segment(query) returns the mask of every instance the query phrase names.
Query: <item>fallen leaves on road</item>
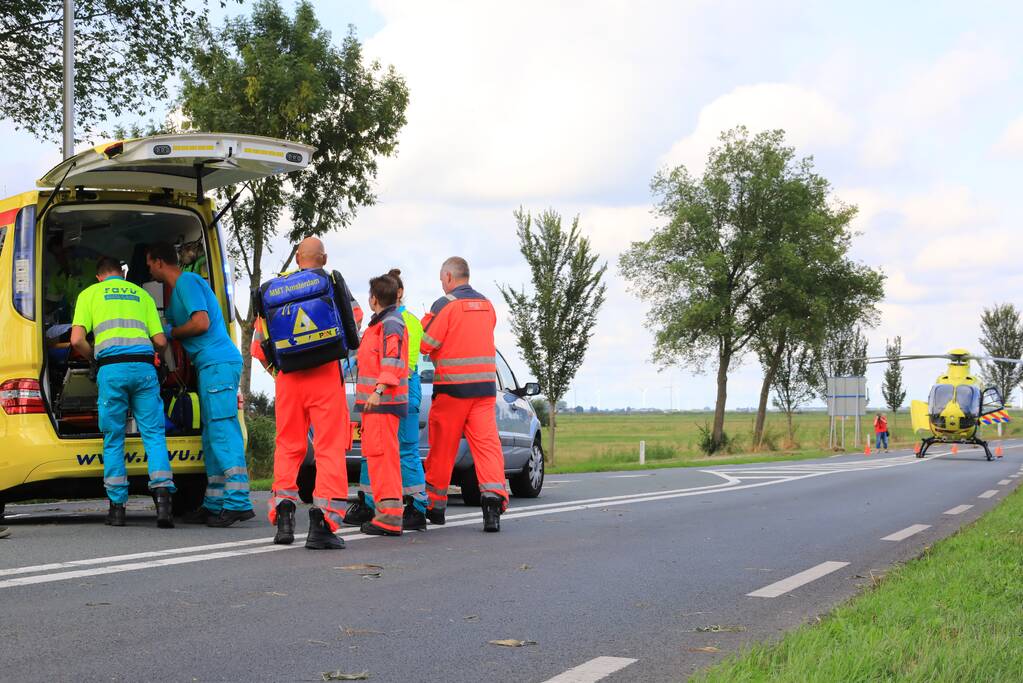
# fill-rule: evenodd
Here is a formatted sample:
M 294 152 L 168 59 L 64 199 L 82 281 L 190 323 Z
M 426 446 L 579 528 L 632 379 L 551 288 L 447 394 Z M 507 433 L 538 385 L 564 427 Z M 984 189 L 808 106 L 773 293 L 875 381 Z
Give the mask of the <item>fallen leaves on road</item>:
M 90 607 L 101 606 L 109 606 L 113 603 L 107 602 L 88 602 L 84 605 Z
M 269 596 L 281 597 L 285 597 L 288 595 L 285 593 L 275 591 L 272 591 L 264 593 Z
M 524 564 L 519 567 L 520 570 L 525 571 L 529 570 L 532 568 L 529 564 Z
M 695 632 L 708 633 L 739 632 L 744 632 L 747 630 L 745 626 L 741 625 L 709 625 L 711 626 L 699 627 L 694 629 Z
M 369 680 L 369 672 L 365 671 L 357 673 L 347 673 L 337 670 L 338 671 L 326 672 L 322 672 L 322 681 L 335 681 L 358 680 Z
M 497 640 L 491 640 L 487 642 L 490 644 L 505 647 L 520 647 L 537 644 L 536 641 L 511 639 L 499 639 Z
M 329 646 L 330 644 L 324 641 L 319 640 L 309 639 L 307 643 L 316 645 L 325 646 Z
M 378 565 L 370 564 L 353 564 L 337 567 L 334 569 L 345 570 L 349 570 L 359 572 L 367 571 L 374 572 L 381 570 L 383 567 Z
M 380 631 L 365 629 L 355 629 L 355 628 L 339 626 L 339 630 L 346 636 L 351 637 L 361 635 L 385 635 L 385 633 Z
M 691 652 L 706 653 L 719 653 L 721 649 L 711 646 L 707 646 L 703 647 L 688 648 L 687 651 Z
M 481 616 L 474 614 L 470 615 L 467 615 L 462 618 L 466 621 L 477 621 L 481 618 L 479 617 Z

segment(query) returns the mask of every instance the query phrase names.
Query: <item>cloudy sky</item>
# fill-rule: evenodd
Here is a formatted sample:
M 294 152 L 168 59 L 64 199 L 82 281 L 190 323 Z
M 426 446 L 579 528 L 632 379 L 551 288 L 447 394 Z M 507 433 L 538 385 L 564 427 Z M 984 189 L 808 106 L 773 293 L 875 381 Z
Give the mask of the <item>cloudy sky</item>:
M 1023 278 L 1016 266 L 1021 238 L 1018 182 L 1023 168 L 1023 54 L 1018 37 L 1023 5 L 1011 3 L 847 3 L 778 2 L 522 1 L 516 3 L 373 0 L 316 2 L 322 21 L 339 39 L 352 22 L 371 57 L 395 66 L 407 79 L 412 96 L 398 157 L 384 161 L 377 186 L 379 204 L 361 212 L 351 229 L 328 239 L 330 258 L 364 299 L 367 278 L 395 265 L 404 270 L 411 308 L 427 306 L 439 293 L 435 272 L 445 256 L 458 253 L 470 260 L 475 286 L 499 300 L 496 283 L 528 284 L 529 274 L 517 249 L 512 210 L 554 208 L 567 217 L 579 214 L 582 228 L 610 265 L 609 293 L 586 362 L 566 400 L 586 406 L 697 408 L 714 404 L 713 377 L 650 365 L 651 334 L 643 327 L 645 309 L 617 273 L 617 257 L 631 241 L 646 238 L 659 221 L 652 215 L 648 181 L 659 169 L 679 163 L 697 171 L 719 132 L 742 123 L 755 130 L 782 127 L 800 154 L 814 156 L 818 170 L 832 181 L 837 197 L 860 207 L 854 256 L 889 276 L 880 325 L 870 333 L 872 355 L 883 352 L 884 339 L 901 334 L 907 353 L 942 352 L 959 345 L 976 351 L 980 309 L 1002 300 L 1019 304 Z M 5 195 L 21 191 L 57 160 L 59 151 L 2 123 L 9 161 L 0 168 L 0 186 Z M 729 381 L 729 408 L 755 405 L 761 374 L 753 357 Z M 940 365 L 920 362 L 906 370 L 911 395 L 925 394 Z M 522 382 L 527 374 L 514 349 L 507 324 L 499 324 L 498 339 Z M 880 370 L 869 376 L 873 394 L 879 396 Z M 400 250 L 380 245 L 383 238 L 399 240 Z M 270 387 L 257 370 L 257 386 Z

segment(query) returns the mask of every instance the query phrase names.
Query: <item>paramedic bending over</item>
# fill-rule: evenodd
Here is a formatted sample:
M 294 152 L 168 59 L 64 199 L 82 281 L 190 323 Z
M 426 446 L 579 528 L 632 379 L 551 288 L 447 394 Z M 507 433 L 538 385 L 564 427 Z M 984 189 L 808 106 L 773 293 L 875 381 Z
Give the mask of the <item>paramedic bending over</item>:
M 238 417 L 238 393 L 242 364 L 241 354 L 230 338 L 217 298 L 207 282 L 199 275 L 181 271 L 174 247 L 164 241 L 148 245 L 146 259 L 153 278 L 171 288 L 165 311 L 167 322 L 163 329 L 168 339 L 176 339 L 182 343 L 198 373 L 200 413 L 204 458 L 208 484 L 203 505 L 185 517 L 183 521 L 217 527 L 225 527 L 255 517 L 249 495 L 249 481 L 246 467 L 242 432 Z

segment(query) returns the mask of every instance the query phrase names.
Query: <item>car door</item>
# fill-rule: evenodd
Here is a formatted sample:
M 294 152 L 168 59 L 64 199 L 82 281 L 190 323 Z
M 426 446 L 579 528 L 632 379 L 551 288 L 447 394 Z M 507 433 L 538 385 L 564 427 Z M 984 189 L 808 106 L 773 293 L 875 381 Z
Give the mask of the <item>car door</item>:
M 530 455 L 532 414 L 525 399 L 512 392 L 518 389 L 517 381 L 510 367 L 499 351 L 496 357 L 499 383 L 498 400 L 499 426 L 502 430 L 502 441 L 507 437 L 506 469 L 521 469 Z M 504 424 L 501 428 L 500 415 L 504 411 Z

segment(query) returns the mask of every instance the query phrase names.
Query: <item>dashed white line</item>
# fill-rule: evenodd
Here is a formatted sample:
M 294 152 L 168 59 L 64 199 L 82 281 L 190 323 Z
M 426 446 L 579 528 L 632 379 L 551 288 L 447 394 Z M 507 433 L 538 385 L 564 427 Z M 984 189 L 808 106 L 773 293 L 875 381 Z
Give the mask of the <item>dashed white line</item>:
M 616 672 L 636 662 L 636 659 L 613 657 L 598 657 L 583 664 L 573 668 L 545 681 L 544 683 L 592 683 L 599 681 Z
M 654 476 L 651 474 L 630 474 L 628 475 L 613 475 L 606 478 L 636 478 Z
M 998 485 L 1002 485 L 1002 486 L 1010 484 L 1012 482 L 1008 479 L 1003 479 L 998 482 Z
M 927 529 L 930 528 L 930 525 L 920 524 L 915 524 L 882 538 L 883 541 L 901 541 Z
M 974 505 L 963 504 L 950 509 L 944 512 L 945 515 L 957 515 L 962 513 L 972 508 Z
M 978 495 L 978 498 L 987 499 L 992 497 L 998 494 L 1000 490 L 988 490 Z
M 771 584 L 756 591 L 746 594 L 751 597 L 775 598 L 809 583 L 848 565 L 848 562 L 827 561 L 787 578 Z

